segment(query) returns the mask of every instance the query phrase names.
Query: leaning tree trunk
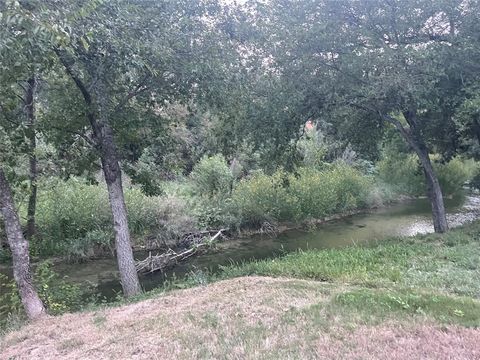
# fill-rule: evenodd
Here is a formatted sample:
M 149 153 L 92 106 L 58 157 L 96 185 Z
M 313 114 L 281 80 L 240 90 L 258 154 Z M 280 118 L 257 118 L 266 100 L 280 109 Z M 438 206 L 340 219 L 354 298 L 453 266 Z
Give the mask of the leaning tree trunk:
M 27 136 L 29 140 L 29 171 L 30 191 L 27 210 L 27 219 L 26 238 L 31 239 L 34 234 L 36 229 L 35 218 L 37 194 L 37 168 L 36 145 L 35 116 L 34 98 L 37 84 L 35 77 L 35 75 L 27 81 L 27 87 L 25 97 L 25 107 L 27 119 Z
M 30 269 L 29 248 L 28 241 L 24 238 L 18 216 L 14 204 L 10 188 L 2 169 L 0 167 L 0 211 L 3 217 L 8 243 L 12 253 L 13 263 L 13 271 L 15 280 L 20 294 L 21 300 L 26 312 L 28 318 L 33 319 L 39 318 L 45 314 L 45 308 L 36 291 L 33 286 Z
M 117 259 L 123 292 L 126 297 L 132 296 L 140 293 L 141 289 L 136 269 L 130 240 L 127 213 L 122 183 L 122 174 L 116 152 L 112 128 L 107 124 L 100 124 L 97 134 L 101 155 L 101 161 L 108 192 L 113 218 L 115 237 L 115 242 Z
M 99 151 L 103 170 L 109 196 L 110 205 L 112 212 L 115 237 L 115 243 L 118 267 L 124 296 L 129 297 L 140 293 L 141 289 L 137 274 L 130 240 L 130 236 L 127 218 L 127 211 L 125 203 L 122 182 L 122 175 L 115 145 L 113 131 L 108 121 L 105 110 L 105 90 L 101 79 L 101 75 L 97 74 L 98 80 L 93 90 L 97 95 L 97 101 L 95 102 L 90 91 L 81 78 L 77 75 L 72 67 L 72 62 L 68 59 L 64 53 L 57 49 L 55 51 L 59 59 L 64 66 L 66 71 L 75 83 L 82 94 L 85 102 L 87 113 L 87 118 L 93 130 L 93 139 L 96 147 Z
M 427 195 L 431 203 L 433 223 L 435 232 L 439 233 L 443 233 L 448 230 L 448 226 L 442 191 L 436 174 L 430 161 L 428 149 L 422 137 L 416 115 L 416 110 L 413 108 L 403 113 L 403 114 L 410 128 L 405 128 L 396 118 L 383 115 L 384 118 L 395 126 L 405 140 L 415 152 L 419 159 L 425 176 L 427 188 Z
M 427 152 L 426 150 L 418 152 L 417 154 L 420 160 L 426 180 L 427 190 L 427 195 L 431 203 L 433 223 L 435 232 L 439 233 L 443 233 L 448 230 L 448 226 L 447 222 L 443 196 L 437 175 L 436 175 Z

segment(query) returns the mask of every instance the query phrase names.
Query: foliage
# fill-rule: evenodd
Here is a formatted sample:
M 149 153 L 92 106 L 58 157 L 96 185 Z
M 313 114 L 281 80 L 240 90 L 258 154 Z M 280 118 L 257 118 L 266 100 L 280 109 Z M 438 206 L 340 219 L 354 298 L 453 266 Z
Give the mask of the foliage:
M 480 171 L 475 174 L 475 175 L 472 179 L 470 183 L 470 186 L 475 189 L 478 190 L 480 190 Z
M 41 255 L 68 255 L 73 258 L 82 258 L 111 252 L 111 242 L 113 238 L 113 231 L 111 223 L 111 216 L 106 189 L 102 184 L 96 185 L 90 185 L 78 178 L 72 178 L 67 181 L 56 180 L 49 183 L 42 183 L 38 201 L 38 236 L 32 243 L 32 252 Z M 149 242 L 159 244 L 177 239 L 182 233 L 192 231 L 196 226 L 196 222 L 187 209 L 186 204 L 182 199 L 172 196 L 145 196 L 139 188 L 131 187 L 125 190 L 126 203 L 129 214 L 129 224 L 134 238 L 139 242 Z
M 454 119 L 459 131 L 463 148 L 467 155 L 471 156 L 478 160 L 480 157 L 480 85 L 478 78 L 477 81 L 472 81 L 472 85 L 466 90 L 466 96 L 461 105 L 455 112 Z
M 283 171 L 278 171 L 271 176 L 261 173 L 256 174 L 249 178 L 242 180 L 234 190 L 232 200 L 240 215 L 243 224 L 258 225 L 266 221 L 296 221 L 308 219 L 320 219 L 333 214 L 365 207 L 368 205 L 368 197 L 374 186 L 373 181 L 356 170 L 343 164 L 337 164 L 329 169 L 321 171 L 313 168 L 301 168 L 296 175 L 290 174 Z
M 197 194 L 201 196 L 205 196 L 210 198 L 215 197 L 224 197 L 230 193 L 233 184 L 233 175 L 225 159 L 222 155 L 218 154 L 213 156 L 204 156 L 194 167 L 190 176 L 194 185 Z
M 0 325 L 2 324 L 2 320 L 7 318 L 11 314 L 17 314 L 21 313 L 23 309 L 19 293 L 18 293 L 16 284 L 14 280 L 1 273 L 0 274 Z
M 460 157 L 456 157 L 444 164 L 435 164 L 435 166 L 442 189 L 445 194 L 450 195 L 458 193 L 462 188 L 465 185 L 471 181 L 475 176 L 479 167 L 478 163 L 471 159 L 464 159 Z
M 194 213 L 200 229 L 207 229 L 228 228 L 233 230 L 241 228 L 241 220 L 239 212 L 231 198 L 222 199 L 214 198 L 210 199 L 202 198 L 198 198 L 196 202 Z
M 51 261 L 45 261 L 37 265 L 34 274 L 34 284 L 40 297 L 47 309 L 48 313 L 53 315 L 60 314 L 71 311 L 78 311 L 89 301 L 88 297 L 92 292 L 91 288 L 70 283 L 66 277 L 63 278 L 53 270 Z M 0 273 L 0 289 L 2 289 L 0 296 L 0 325 L 4 325 L 10 316 L 23 315 L 23 309 L 21 301 L 15 281 Z
M 379 177 L 382 181 L 394 187 L 397 192 L 416 196 L 425 195 L 426 187 L 417 158 L 412 154 L 389 153 L 385 155 L 377 165 L 377 169 Z M 473 179 L 477 171 L 478 166 L 475 161 L 456 157 L 445 163 L 435 162 L 434 167 L 437 173 L 442 190 L 445 195 L 452 195 L 457 194 L 462 190 L 463 186 Z M 435 159 L 435 155 L 431 158 Z
M 34 279 L 37 290 L 39 295 L 46 307 L 48 312 L 52 314 L 60 314 L 69 311 L 74 311 L 79 310 L 84 302 L 84 297 L 88 292 L 88 288 L 83 288 L 78 285 L 72 284 L 68 282 L 66 277 L 63 278 L 52 269 L 52 263 L 49 261 L 45 261 L 40 263 L 35 270 Z
M 309 169 L 300 169 L 298 177 L 292 177 L 290 183 L 290 192 L 300 201 L 302 212 L 302 218 L 322 218 L 334 214 L 365 207 L 367 204 L 367 199 L 368 195 L 373 188 L 373 183 L 370 179 L 351 167 L 345 165 L 339 164 L 328 170 L 324 171 L 320 171 Z
M 323 138 L 321 133 L 314 128 L 305 129 L 306 133 L 299 140 L 297 143 L 297 147 L 299 151 L 302 158 L 302 166 L 307 167 L 321 169 L 326 165 L 325 158 L 328 150 L 326 146 L 323 142 Z
M 425 182 L 419 166 L 418 161 L 414 155 L 410 154 L 400 154 L 396 155 L 392 153 L 387 153 L 377 164 L 378 177 L 385 183 L 390 185 L 399 193 L 413 195 L 417 196 L 425 194 Z
M 299 205 L 297 199 L 288 192 L 288 174 L 280 170 L 271 175 L 267 175 L 262 172 L 258 172 L 247 178 L 242 180 L 235 188 L 232 195 L 232 201 L 239 214 L 243 224 L 255 227 L 259 226 L 266 221 L 272 222 L 279 221 L 293 221 L 299 218 Z

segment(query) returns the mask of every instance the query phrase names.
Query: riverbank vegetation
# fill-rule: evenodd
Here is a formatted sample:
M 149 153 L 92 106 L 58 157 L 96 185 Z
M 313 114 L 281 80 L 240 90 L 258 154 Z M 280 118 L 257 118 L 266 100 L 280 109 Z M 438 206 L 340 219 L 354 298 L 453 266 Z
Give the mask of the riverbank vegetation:
M 230 228 L 234 234 L 245 230 L 258 230 L 265 224 L 276 226 L 285 222 L 292 225 L 348 213 L 352 211 L 384 206 L 401 196 L 420 196 L 425 183 L 418 174 L 418 166 L 413 158 L 383 158 L 377 165 L 371 164 L 367 172 L 354 164 L 350 165 L 339 159 L 333 162 L 324 162 L 319 166 L 300 165 L 290 172 L 281 169 L 269 174 L 262 170 L 254 170 L 246 174 L 235 176 L 227 162 L 221 155 L 203 157 L 194 167 L 191 175 L 162 183 L 163 195 L 146 195 L 138 185 L 126 184 L 125 199 L 129 215 L 129 226 L 132 236 L 132 244 L 138 248 L 156 249 L 166 246 L 175 247 L 184 234 L 214 228 Z M 31 254 L 40 258 L 60 256 L 72 261 L 112 255 L 115 251 L 112 242 L 113 234 L 111 215 L 108 205 L 108 195 L 103 184 L 89 184 L 85 178 L 76 177 L 65 180 L 49 177 L 38 180 L 38 191 L 36 225 L 36 235 L 31 241 Z M 474 161 L 455 158 L 448 163 L 438 165 L 439 178 L 448 195 L 460 196 L 464 185 L 473 179 L 478 171 L 478 166 Z M 26 203 L 19 202 L 21 216 L 26 210 Z M 20 188 L 17 196 L 23 196 Z

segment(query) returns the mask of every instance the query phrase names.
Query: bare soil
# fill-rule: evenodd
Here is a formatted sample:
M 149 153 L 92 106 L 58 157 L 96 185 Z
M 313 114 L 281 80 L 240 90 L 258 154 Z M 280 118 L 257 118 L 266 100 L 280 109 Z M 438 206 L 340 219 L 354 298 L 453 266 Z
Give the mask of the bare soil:
M 218 282 L 205 286 L 171 292 L 156 298 L 118 307 L 46 318 L 5 335 L 0 341 L 0 359 L 189 359 L 198 358 L 239 359 L 452 359 L 480 359 L 480 329 L 471 329 L 454 326 L 445 326 L 426 321 L 390 321 L 375 325 L 358 323 L 346 325 L 344 320 L 335 318 L 322 310 L 334 294 L 343 290 L 330 284 L 295 279 L 260 277 L 244 277 Z M 312 313 L 312 307 L 321 310 Z

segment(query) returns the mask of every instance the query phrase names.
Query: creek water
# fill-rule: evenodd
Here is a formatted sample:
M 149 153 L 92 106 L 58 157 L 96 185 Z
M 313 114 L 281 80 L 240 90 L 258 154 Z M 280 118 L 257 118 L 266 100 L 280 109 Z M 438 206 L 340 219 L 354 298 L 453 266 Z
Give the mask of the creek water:
M 141 276 L 141 283 L 146 291 L 162 285 L 166 279 L 181 278 L 193 271 L 217 272 L 221 266 L 256 259 L 265 259 L 301 249 L 325 249 L 382 240 L 394 236 L 411 236 L 416 234 L 433 232 L 429 202 L 425 199 L 414 200 L 324 223 L 309 231 L 297 230 L 288 230 L 275 237 L 258 235 L 219 243 L 216 250 L 196 256 L 185 262 L 179 264 L 174 268 L 164 273 L 159 272 Z M 73 264 L 67 263 L 57 263 L 53 269 L 62 275 L 67 276 L 69 281 L 80 283 L 87 281 L 96 285 L 98 292 L 108 298 L 112 297 L 121 290 L 114 257 Z M 480 217 L 480 195 L 469 195 L 461 198 L 446 199 L 446 205 L 448 212 L 449 225 L 453 227 L 472 221 Z M 144 252 L 137 252 L 134 256 L 138 259 L 142 259 L 148 255 Z M 11 269 L 4 269 L 0 272 L 9 273 Z

